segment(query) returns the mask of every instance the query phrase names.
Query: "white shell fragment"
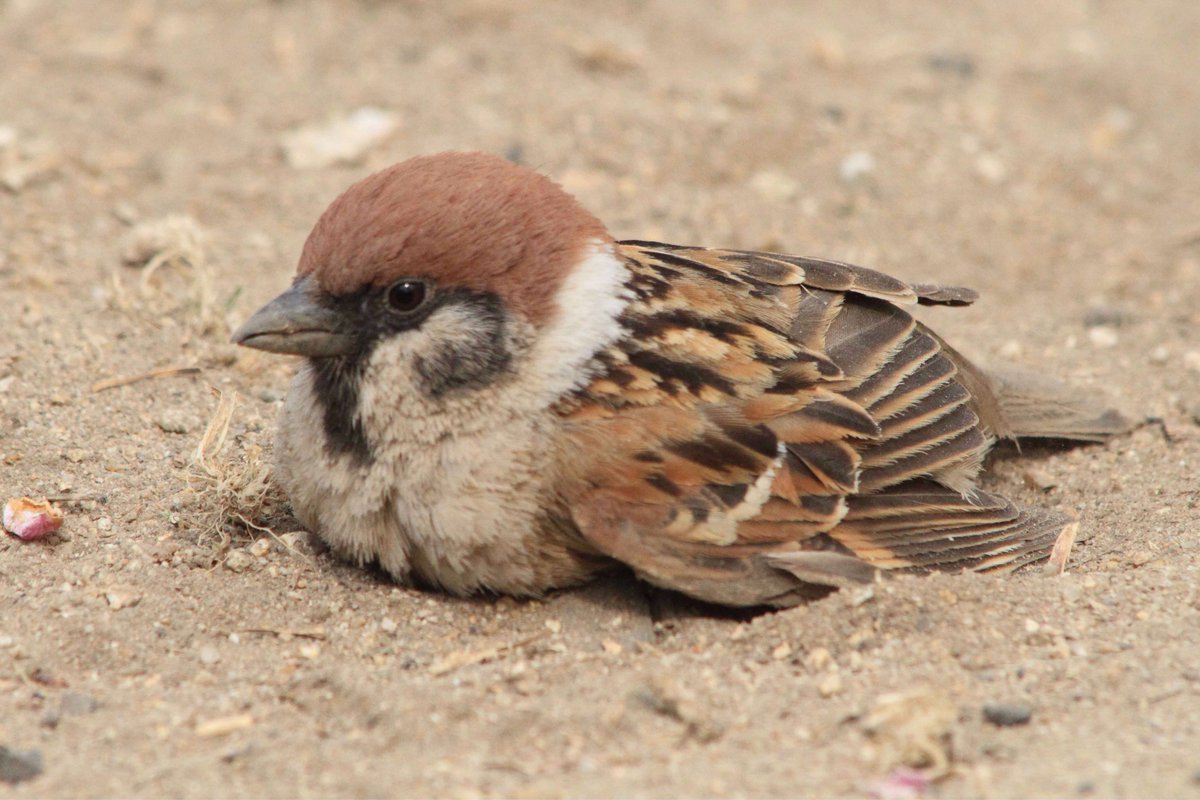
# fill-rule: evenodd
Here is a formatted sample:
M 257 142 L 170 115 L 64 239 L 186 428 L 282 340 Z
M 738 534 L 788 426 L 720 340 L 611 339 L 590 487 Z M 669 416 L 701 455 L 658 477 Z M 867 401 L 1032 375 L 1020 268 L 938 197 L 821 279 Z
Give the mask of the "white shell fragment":
M 285 159 L 290 166 L 300 169 L 322 168 L 341 163 L 352 163 L 358 160 L 372 147 L 386 139 L 398 127 L 399 119 L 394 113 L 366 105 L 345 117 L 325 123 L 303 126 L 284 135 L 281 142 Z

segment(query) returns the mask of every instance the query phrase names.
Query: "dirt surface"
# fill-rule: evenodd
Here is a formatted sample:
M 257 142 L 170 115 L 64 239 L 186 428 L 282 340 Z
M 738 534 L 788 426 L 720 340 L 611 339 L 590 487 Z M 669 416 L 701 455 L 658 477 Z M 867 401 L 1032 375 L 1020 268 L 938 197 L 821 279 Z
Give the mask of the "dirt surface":
M 1193 2 L 688 2 L 79 2 L 0 0 L 0 491 L 65 498 L 63 532 L 36 542 L 0 539 L 0 745 L 41 755 L 42 775 L 0 790 L 13 796 L 864 796 L 1200 796 L 1200 333 L 1200 6 Z M 946 337 L 977 359 L 1045 370 L 1102 394 L 1146 424 L 1106 445 L 998 459 L 987 484 L 1024 502 L 1080 512 L 1087 533 L 1066 576 L 904 578 L 781 613 L 723 616 L 618 578 L 540 601 L 458 600 L 403 588 L 309 548 L 303 535 L 261 539 L 206 529 L 218 501 L 192 461 L 220 393 L 239 396 L 224 449 L 209 455 L 218 472 L 257 463 L 294 364 L 228 346 L 228 330 L 287 284 L 304 237 L 322 208 L 353 179 L 410 155 L 451 148 L 497 151 L 556 176 L 620 236 L 789 251 L 861 262 L 909 279 L 970 285 L 983 293 L 977 306 L 928 315 Z M 349 163 L 305 167 L 280 149 L 290 131 L 343 118 L 366 106 L 394 115 L 395 129 Z M 1003 728 L 983 720 L 984 705 L 1001 703 L 1033 710 L 1028 723 Z M 174 367 L 197 369 L 105 388 L 96 383 Z M 0 777 L 18 777 L 21 754 L 0 756 Z M 932 785 L 895 768 L 921 766 Z

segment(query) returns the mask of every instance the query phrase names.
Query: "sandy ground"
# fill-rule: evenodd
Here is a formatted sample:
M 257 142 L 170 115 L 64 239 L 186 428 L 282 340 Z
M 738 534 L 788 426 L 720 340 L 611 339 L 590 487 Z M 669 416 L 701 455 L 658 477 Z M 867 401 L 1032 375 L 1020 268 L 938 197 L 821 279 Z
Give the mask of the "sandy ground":
M 0 539 L 0 746 L 41 755 L 42 775 L 0 790 L 10 796 L 863 796 L 909 761 L 937 778 L 925 796 L 1200 797 L 1200 396 L 1200 4 L 1179 2 L 614 2 L 80 2 L 0 1 L 0 493 L 59 496 L 67 518 L 61 534 L 34 543 Z M 1089 534 L 1068 574 L 904 579 L 785 612 L 731 617 L 616 579 L 535 602 L 461 600 L 405 589 L 307 548 L 304 537 L 213 536 L 191 462 L 220 392 L 240 396 L 218 464 L 255 463 L 293 365 L 229 347 L 228 329 L 287 284 L 306 232 L 330 198 L 356 178 L 405 156 L 450 148 L 499 151 L 556 176 L 622 236 L 784 250 L 861 262 L 907 278 L 967 284 L 983 292 L 976 307 L 931 314 L 938 328 L 969 355 L 1049 371 L 1102 394 L 1146 424 L 1106 445 L 998 459 L 988 484 L 1025 502 L 1079 511 Z M 284 136 L 371 105 L 396 116 L 397 128 L 351 163 L 302 168 L 281 156 Z M 131 238 L 172 214 L 191 219 L 159 267 L 126 265 Z M 1031 707 L 1028 724 L 999 728 L 981 716 L 989 702 Z M 177 366 L 196 370 L 96 391 L 95 383 Z M 8 752 L 0 776 L 12 779 L 29 758 Z

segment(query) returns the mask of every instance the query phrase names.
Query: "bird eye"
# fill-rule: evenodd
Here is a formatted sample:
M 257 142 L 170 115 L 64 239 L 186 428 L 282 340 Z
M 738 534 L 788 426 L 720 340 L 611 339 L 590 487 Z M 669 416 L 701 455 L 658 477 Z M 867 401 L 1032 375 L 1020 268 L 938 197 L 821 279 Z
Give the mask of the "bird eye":
M 399 312 L 411 312 L 417 309 L 425 302 L 428 293 L 425 283 L 421 281 L 408 279 L 397 282 L 388 289 L 387 296 L 387 302 L 392 309 Z

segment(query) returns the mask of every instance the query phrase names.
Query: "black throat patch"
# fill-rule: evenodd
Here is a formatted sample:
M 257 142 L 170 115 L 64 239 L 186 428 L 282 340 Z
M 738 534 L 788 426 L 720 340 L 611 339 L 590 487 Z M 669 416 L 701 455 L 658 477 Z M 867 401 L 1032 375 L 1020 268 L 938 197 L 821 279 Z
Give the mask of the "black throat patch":
M 314 389 L 322 410 L 326 447 L 331 453 L 351 456 L 358 464 L 370 464 L 373 458 L 361 420 L 359 409 L 359 398 L 362 376 L 368 351 L 343 357 L 310 359 L 314 377 Z

